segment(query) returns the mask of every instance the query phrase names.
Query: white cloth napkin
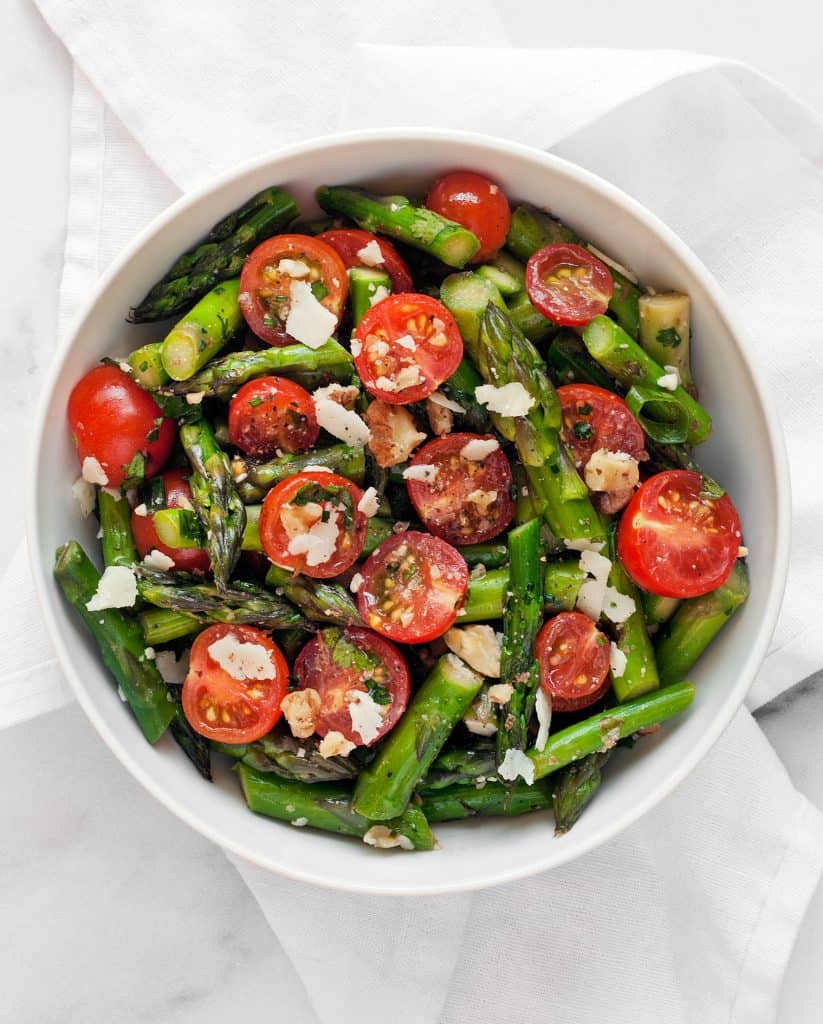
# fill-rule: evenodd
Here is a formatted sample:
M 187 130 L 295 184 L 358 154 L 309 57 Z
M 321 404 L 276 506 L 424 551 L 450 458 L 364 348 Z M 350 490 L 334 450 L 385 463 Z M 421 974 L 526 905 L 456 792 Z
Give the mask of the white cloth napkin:
M 823 665 L 823 637 L 812 630 L 821 610 L 820 489 L 804 467 L 815 464 L 812 417 L 823 396 L 815 349 L 823 317 L 813 261 L 796 255 L 814 252 L 823 226 L 822 129 L 780 90 L 746 69 L 690 54 L 423 47 L 434 39 L 488 47 L 507 38 L 493 3 L 473 3 L 471 22 L 453 5 L 417 3 L 413 17 L 398 6 L 351 0 L 339 9 L 315 0 L 293 5 L 236 0 L 229 15 L 222 3 L 178 4 L 116 4 L 102 0 L 39 0 L 39 7 L 77 61 L 72 112 L 71 203 L 60 313 L 64 327 L 78 298 L 132 233 L 185 187 L 259 150 L 329 129 L 394 124 L 459 125 L 546 146 L 614 180 L 662 216 L 694 247 L 737 301 L 773 382 L 794 468 L 795 554 L 786 604 L 770 653 L 749 700 L 754 707 Z M 821 816 L 796 792 L 750 715 L 742 711 L 707 759 L 673 796 L 623 836 L 559 871 L 478 895 L 390 901 L 321 892 L 237 863 L 301 977 L 320 1021 L 496 1021 L 603 1020 L 614 1022 L 770 1021 L 790 946 L 823 864 Z M 21 581 L 26 561 L 21 554 L 0 589 L 0 649 L 8 675 L 0 676 L 0 725 L 60 704 L 59 674 L 43 652 L 25 663 L 20 632 L 36 630 L 36 612 Z

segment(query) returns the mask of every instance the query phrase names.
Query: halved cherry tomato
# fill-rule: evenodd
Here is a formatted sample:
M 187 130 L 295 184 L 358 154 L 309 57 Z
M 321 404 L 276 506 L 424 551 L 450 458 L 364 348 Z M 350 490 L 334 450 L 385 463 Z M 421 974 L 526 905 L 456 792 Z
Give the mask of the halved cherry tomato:
M 545 316 L 558 325 L 577 326 L 585 325 L 596 316 L 605 312 L 614 290 L 614 283 L 607 266 L 586 249 L 570 243 L 559 243 L 546 246 L 531 255 L 526 268 L 526 289 L 531 302 Z
M 354 484 L 338 474 L 319 471 L 307 471 L 293 475 L 275 486 L 266 496 L 261 512 L 259 526 L 262 546 L 270 560 L 276 564 L 314 578 L 329 578 L 342 572 L 353 564 L 361 553 L 365 540 L 367 518 L 357 507 L 364 493 Z
M 352 351 L 358 373 L 365 387 L 371 394 L 389 404 L 406 404 L 422 400 L 434 391 L 455 372 L 463 356 L 463 344 L 456 322 L 444 305 L 430 296 L 412 293 L 391 296 L 370 309 L 358 324 L 352 342 Z
M 538 634 L 536 642 L 536 657 L 539 665 L 541 686 L 551 700 L 553 710 L 560 712 L 575 711 L 593 704 L 605 693 L 609 685 L 610 644 L 606 636 L 599 631 L 593 621 L 580 612 L 562 612 L 545 623 Z
M 215 741 L 233 744 L 253 742 L 269 732 L 281 716 L 281 704 L 288 683 L 288 665 L 282 653 L 266 633 L 247 625 L 214 624 L 202 631 L 192 644 L 189 671 L 183 686 L 182 703 L 186 719 L 195 731 Z
M 354 267 L 375 265 L 371 263 L 365 263 L 359 255 L 360 251 L 372 242 L 376 242 L 382 254 L 382 262 L 376 266 L 385 270 L 391 279 L 393 294 L 414 291 L 413 281 L 408 266 L 391 242 L 368 231 L 357 229 L 334 229 L 315 236 L 330 245 L 339 253 L 347 269 Z
M 496 440 L 489 435 L 454 433 L 431 441 L 418 450 L 410 464 L 410 468 L 432 466 L 436 471 L 432 479 L 408 479 L 407 485 L 410 498 L 421 520 L 430 532 L 455 545 L 482 543 L 495 537 L 506 528 L 514 516 L 515 506 L 511 496 L 512 476 L 508 460 L 499 445 L 482 459 L 471 459 L 461 454 L 468 444 Z
M 715 497 L 706 491 L 703 478 L 696 472 L 676 470 L 656 474 L 643 483 L 623 513 L 618 531 L 617 544 L 618 555 L 628 573 L 639 586 L 656 595 L 679 598 L 689 598 L 710 592 L 726 581 L 738 556 L 741 534 L 739 516 L 729 496 Z
M 327 243 L 307 235 L 288 234 L 271 237 L 256 247 L 248 257 L 241 273 L 239 303 L 247 324 L 256 335 L 271 346 L 279 347 L 293 342 L 285 327 L 290 306 L 292 281 L 298 280 L 309 284 L 321 304 L 340 320 L 348 291 L 348 282 L 345 265 L 335 249 Z M 282 268 L 281 261 L 288 261 Z
M 202 574 L 207 573 L 210 569 L 210 560 L 206 550 L 199 548 L 188 548 L 174 549 L 167 546 L 160 541 L 155 527 L 153 514 L 138 515 L 136 511 L 131 512 L 131 527 L 136 547 L 141 559 L 156 549 L 174 560 L 174 570 Z M 165 492 L 165 508 L 191 508 L 192 491 L 188 481 L 188 476 L 181 469 L 167 470 L 162 476 Z
M 372 746 L 396 724 L 407 706 L 410 689 L 409 672 L 404 658 L 392 643 L 370 630 L 357 627 L 322 630 L 305 645 L 295 662 L 294 671 L 300 689 L 314 688 L 320 695 L 321 703 L 315 726 L 316 733 L 322 737 L 332 731 L 338 731 L 348 740 L 358 745 Z M 353 691 L 369 693 L 380 709 L 382 722 L 368 741 L 353 725 L 351 709 Z
M 582 471 L 595 451 L 601 449 L 625 453 L 640 461 L 645 460 L 645 437 L 642 429 L 622 398 L 612 392 L 597 386 L 582 384 L 570 384 L 557 387 L 557 394 L 561 401 L 563 422 L 561 432 L 563 439 L 570 450 L 578 471 Z
M 461 224 L 476 235 L 482 244 L 472 263 L 483 262 L 493 256 L 506 240 L 511 218 L 508 200 L 499 186 L 485 176 L 469 171 L 454 171 L 436 180 L 426 196 L 425 205 L 446 218 Z
M 378 546 L 362 567 L 363 582 L 357 593 L 359 611 L 365 623 L 379 633 L 401 643 L 423 643 L 443 634 L 454 622 L 468 590 L 468 568 L 462 556 L 448 543 L 431 535 L 411 531 L 390 537 Z
M 308 451 L 316 442 L 319 432 L 313 399 L 307 391 L 287 378 L 265 377 L 249 381 L 236 392 L 230 403 L 228 424 L 231 443 L 253 457 L 263 459 L 272 458 L 280 451 L 292 454 Z
M 100 365 L 88 372 L 74 387 L 69 397 L 67 410 L 69 423 L 81 465 L 88 456 L 97 460 L 108 478 L 108 487 L 119 487 L 127 476 L 127 469 L 137 452 L 145 456 L 144 477 L 151 478 L 159 472 L 169 456 L 175 437 L 174 421 L 164 417 L 160 408 L 149 393 L 140 388 L 129 375 L 113 365 Z

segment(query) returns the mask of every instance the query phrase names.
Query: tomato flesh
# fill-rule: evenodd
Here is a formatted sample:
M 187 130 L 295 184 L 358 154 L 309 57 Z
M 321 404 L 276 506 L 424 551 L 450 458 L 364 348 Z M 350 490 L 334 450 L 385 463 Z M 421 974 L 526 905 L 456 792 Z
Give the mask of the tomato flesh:
M 269 559 L 277 565 L 314 578 L 328 578 L 337 575 L 350 567 L 359 557 L 365 541 L 367 517 L 357 507 L 364 493 L 353 483 L 338 474 L 319 471 L 309 471 L 296 474 L 279 483 L 267 494 L 262 507 L 259 524 L 262 546 Z
M 81 466 L 86 458 L 96 458 L 107 477 L 107 486 L 118 488 L 127 477 L 127 470 L 134 456 L 141 452 L 145 458 L 144 477 L 151 478 L 161 470 L 169 455 L 175 438 L 174 421 L 165 417 L 150 394 L 138 386 L 130 376 L 115 366 L 101 365 L 88 372 L 74 387 L 69 398 L 67 416 Z
M 573 457 L 578 471 L 582 471 L 594 452 L 600 449 L 625 453 L 639 461 L 645 460 L 645 436 L 641 427 L 621 397 L 599 386 L 580 384 L 571 384 L 557 387 L 562 409 L 562 436 Z
M 618 555 L 626 570 L 638 585 L 653 594 L 677 598 L 696 597 L 714 590 L 727 579 L 738 556 L 741 539 L 741 530 L 739 516 L 729 496 L 715 497 L 706 492 L 703 478 L 697 473 L 684 470 L 657 473 L 642 484 L 621 517 L 617 540 Z
M 362 568 L 363 581 L 357 593 L 358 609 L 366 625 L 384 636 L 401 643 L 423 643 L 443 634 L 454 622 L 468 590 L 468 570 L 465 560 L 450 544 L 432 535 L 411 531 L 390 537 L 375 549 Z
M 389 404 L 407 404 L 425 399 L 455 372 L 463 356 L 463 343 L 455 320 L 443 304 L 428 295 L 410 293 L 390 296 L 371 308 L 362 319 L 355 331 L 352 343 L 352 352 L 358 373 L 366 389 L 374 396 Z
M 329 244 L 307 235 L 292 234 L 275 236 L 264 241 L 251 252 L 241 272 L 239 302 L 242 313 L 248 325 L 257 336 L 274 348 L 295 342 L 285 329 L 291 300 L 292 282 L 302 281 L 310 285 L 320 303 L 340 321 L 348 290 L 346 268 L 337 251 Z
M 244 625 L 215 624 L 207 628 L 196 637 L 191 649 L 189 670 L 183 686 L 182 703 L 185 716 L 194 730 L 207 738 L 226 743 L 246 743 L 255 741 L 268 733 L 280 717 L 282 700 L 287 688 L 288 666 L 282 653 L 267 634 L 256 628 Z
M 308 451 L 316 442 L 319 432 L 313 399 L 306 390 L 286 378 L 265 377 L 250 381 L 243 385 L 232 398 L 229 409 L 229 435 L 232 444 L 247 454 L 259 459 L 270 459 L 280 452 L 293 454 Z
M 300 689 L 312 688 L 320 694 L 321 702 L 315 725 L 315 732 L 322 737 L 333 731 L 339 732 L 348 740 L 358 745 L 372 746 L 396 724 L 407 706 L 410 689 L 409 672 L 404 658 L 391 642 L 369 630 L 357 627 L 334 628 L 321 631 L 306 644 L 295 662 L 294 671 Z M 380 710 L 382 721 L 375 734 L 366 739 L 353 725 L 351 709 L 353 691 L 370 694 Z
M 509 524 L 514 516 L 515 504 L 511 496 L 512 478 L 509 462 L 499 445 L 482 459 L 471 459 L 461 454 L 468 444 L 496 440 L 489 435 L 455 433 L 433 440 L 418 450 L 410 464 L 410 468 L 432 466 L 435 471 L 432 480 L 408 479 L 407 485 L 410 498 L 423 523 L 431 533 L 455 545 L 482 543 L 500 534 Z
M 551 701 L 553 710 L 560 712 L 575 711 L 589 706 L 597 701 L 609 687 L 610 643 L 591 619 L 579 612 L 562 612 L 545 623 L 539 632 L 536 642 L 536 655 L 540 671 L 540 685 Z
M 144 558 L 153 550 L 158 550 L 173 560 L 175 570 L 205 575 L 210 569 L 210 560 L 206 550 L 199 548 L 189 548 L 173 549 L 161 542 L 154 524 L 154 514 L 140 515 L 133 510 L 131 516 L 131 529 L 140 558 Z M 165 508 L 192 508 L 192 493 L 187 476 L 181 469 L 167 470 L 162 476 L 165 493 Z
M 545 316 L 558 325 L 584 326 L 596 316 L 605 313 L 614 291 L 613 279 L 606 265 L 587 250 L 571 243 L 559 243 L 546 246 L 534 253 L 528 261 L 526 269 L 526 289 L 531 302 Z
M 364 262 L 358 253 L 372 242 L 376 243 L 382 253 L 382 262 L 376 265 L 378 269 L 384 269 L 391 279 L 393 294 L 413 291 L 414 287 L 412 277 L 407 265 L 391 242 L 368 231 L 357 229 L 334 229 L 315 236 L 330 245 L 337 251 L 347 269 L 354 267 L 369 266 L 374 264 Z
M 477 263 L 484 262 L 494 255 L 505 242 L 511 219 L 509 203 L 502 189 L 489 178 L 471 171 L 456 171 L 447 174 L 436 180 L 426 196 L 425 205 L 442 216 L 464 226 L 478 237 L 482 246 L 471 262 Z

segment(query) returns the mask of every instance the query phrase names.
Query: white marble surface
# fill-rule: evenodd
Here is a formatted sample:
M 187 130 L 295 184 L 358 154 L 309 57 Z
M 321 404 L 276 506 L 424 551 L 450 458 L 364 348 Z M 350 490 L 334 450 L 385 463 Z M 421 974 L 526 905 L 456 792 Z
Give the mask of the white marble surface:
M 309 1005 L 251 896 L 221 852 L 176 820 L 140 788 L 108 752 L 75 706 L 2 734 L 0 744 L 0 904 L 4 929 L 0 966 L 0 1018 L 20 1022 L 75 1024 L 153 1021 L 210 1024 L 257 1011 L 305 1024 L 315 1021 Z M 64 233 L 70 64 L 28 0 L 5 0 L 0 7 L 0 89 L 6 150 L 0 170 L 4 331 L 0 343 L 5 372 L 0 471 L 6 479 L 20 476 L 28 417 L 45 353 L 51 348 Z M 776 19 L 773 6 L 759 0 L 748 5 L 743 19 L 738 6 L 699 0 L 663 23 L 656 0 L 643 0 L 628 7 L 595 0 L 581 9 L 565 6 L 559 19 L 555 5 L 523 2 L 511 29 L 520 45 L 678 46 L 725 54 L 755 63 L 823 112 L 823 78 L 819 75 L 821 17 L 806 0 L 785 0 Z M 817 753 L 823 745 L 823 688 L 811 680 L 760 712 L 760 721 L 800 789 L 823 807 L 823 768 Z M 780 1024 L 809 1024 L 819 1021 L 823 995 L 823 893 L 817 892 L 790 964 L 779 1017 Z M 22 500 L 6 499 L 0 533 L 0 568 L 5 565 L 22 527 Z

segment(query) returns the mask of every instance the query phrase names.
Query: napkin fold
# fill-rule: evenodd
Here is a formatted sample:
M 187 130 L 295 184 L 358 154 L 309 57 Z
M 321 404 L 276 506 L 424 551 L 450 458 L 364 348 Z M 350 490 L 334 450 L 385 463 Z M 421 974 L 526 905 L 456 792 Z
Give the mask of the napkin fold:
M 821 613 L 820 488 L 804 467 L 817 464 L 808 420 L 823 398 L 815 345 L 823 317 L 812 261 L 798 267 L 796 252 L 814 252 L 823 224 L 822 131 L 814 116 L 754 71 L 698 55 L 669 52 L 476 50 L 507 39 L 496 3 L 474 3 L 470 22 L 456 6 L 420 3 L 412 20 L 395 5 L 351 0 L 338 11 L 323 3 L 269 4 L 236 0 L 229 18 L 222 3 L 200 3 L 194 20 L 185 5 L 123 5 L 104 0 L 39 0 L 38 6 L 77 61 L 72 109 L 72 186 L 60 322 L 64 327 L 78 298 L 134 231 L 178 193 L 217 170 L 277 144 L 336 128 L 409 124 L 470 127 L 549 148 L 608 177 L 651 207 L 692 245 L 735 299 L 771 382 L 786 429 L 794 480 L 795 550 L 784 612 L 749 706 L 763 702 L 823 664 L 823 634 L 813 628 Z M 304 984 L 320 1021 L 476 1022 L 575 1020 L 646 1022 L 772 1021 L 780 982 L 801 916 L 823 866 L 822 817 L 796 791 L 754 721 L 742 710 L 712 752 L 676 793 L 619 838 L 555 872 L 478 894 L 401 901 L 323 892 L 236 862 Z M 25 554 L 19 553 L 0 589 L 0 647 L 8 673 L 0 676 L 0 725 L 55 706 L 63 699 L 57 669 L 45 653 L 21 663 L 20 631 L 38 629 L 24 586 Z M 461 39 L 465 47 L 422 45 L 433 39 Z

